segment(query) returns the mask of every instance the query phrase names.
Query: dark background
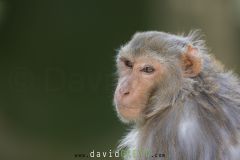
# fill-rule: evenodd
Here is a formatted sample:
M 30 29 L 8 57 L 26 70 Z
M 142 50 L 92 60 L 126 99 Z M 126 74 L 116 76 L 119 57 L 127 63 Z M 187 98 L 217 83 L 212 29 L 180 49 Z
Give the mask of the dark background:
M 187 0 L 140 0 L 136 1 L 88 0 L 0 0 L 0 106 L 0 160 L 69 160 L 82 158 L 74 158 L 74 154 L 88 153 L 93 150 L 102 152 L 115 149 L 119 141 L 126 131 L 127 126 L 122 124 L 117 118 L 112 101 L 115 83 L 114 71 L 115 73 L 114 59 L 117 49 L 123 44 L 127 42 L 136 31 L 156 30 L 175 33 L 188 32 L 192 29 L 202 29 L 212 53 L 225 64 L 236 72 L 240 72 L 239 56 L 240 58 L 240 4 L 238 0 Z

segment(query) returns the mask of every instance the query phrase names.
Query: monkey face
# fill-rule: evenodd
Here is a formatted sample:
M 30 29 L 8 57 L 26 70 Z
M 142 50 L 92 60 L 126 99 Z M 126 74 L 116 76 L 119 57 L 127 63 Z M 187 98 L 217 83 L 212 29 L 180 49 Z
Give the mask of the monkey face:
M 138 57 L 133 60 L 126 57 L 120 56 L 118 62 L 118 67 L 119 77 L 118 84 L 116 88 L 114 96 L 114 100 L 116 107 L 116 109 L 120 117 L 124 120 L 131 121 L 136 120 L 141 116 L 142 112 L 145 108 L 147 106 L 150 95 L 152 91 L 156 86 L 161 77 L 162 71 L 163 73 L 163 68 L 159 62 L 155 59 L 147 57 Z
M 118 54 L 117 59 L 118 83 L 114 96 L 114 101 L 118 114 L 122 120 L 127 122 L 132 121 L 136 121 L 160 112 L 160 111 L 169 106 L 177 95 L 182 85 L 183 79 L 196 77 L 201 71 L 202 62 L 199 50 L 185 40 L 174 36 L 156 32 L 150 32 L 148 33 L 137 33 L 129 43 L 122 47 Z

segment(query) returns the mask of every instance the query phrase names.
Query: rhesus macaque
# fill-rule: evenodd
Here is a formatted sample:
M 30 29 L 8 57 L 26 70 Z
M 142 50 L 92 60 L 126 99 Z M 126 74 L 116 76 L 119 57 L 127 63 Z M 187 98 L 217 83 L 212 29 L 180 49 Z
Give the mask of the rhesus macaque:
M 117 67 L 118 81 L 114 96 L 114 101 L 119 118 L 126 123 L 130 123 L 132 127 L 130 131 L 121 142 L 120 149 L 124 148 L 131 151 L 135 150 L 138 153 L 133 156 L 124 157 L 125 159 L 148 160 L 158 159 L 171 160 L 240 160 L 240 79 L 230 71 L 226 71 L 220 63 L 210 56 L 204 42 L 199 35 L 198 31 L 191 32 L 187 35 L 175 35 L 162 32 L 151 31 L 149 32 L 136 33 L 128 43 L 120 48 L 116 59 Z M 150 151 L 152 154 L 140 154 L 145 151 Z

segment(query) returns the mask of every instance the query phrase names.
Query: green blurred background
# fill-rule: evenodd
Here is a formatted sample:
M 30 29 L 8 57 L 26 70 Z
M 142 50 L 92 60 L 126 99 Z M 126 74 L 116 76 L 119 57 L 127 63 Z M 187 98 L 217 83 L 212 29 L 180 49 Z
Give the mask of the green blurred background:
M 127 126 L 123 125 L 117 118 L 112 102 L 115 83 L 114 70 L 115 72 L 114 59 L 117 49 L 128 40 L 136 31 L 157 30 L 175 33 L 188 32 L 192 29 L 200 29 L 205 33 L 208 46 L 210 46 L 211 52 L 229 68 L 239 73 L 240 69 L 239 59 L 240 55 L 240 0 L 145 0 L 131 1 L 123 0 L 119 1 L 105 0 L 81 0 L 0 0 L 0 103 L 0 160 L 63 160 L 82 159 L 75 158 L 74 154 L 88 153 L 92 151 L 107 151 L 115 149 L 119 140 L 127 130 Z

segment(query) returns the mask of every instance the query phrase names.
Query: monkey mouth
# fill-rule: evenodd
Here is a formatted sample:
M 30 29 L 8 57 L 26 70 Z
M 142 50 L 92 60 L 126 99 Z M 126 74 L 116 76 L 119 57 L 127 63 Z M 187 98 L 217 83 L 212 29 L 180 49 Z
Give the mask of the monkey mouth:
M 132 120 L 136 119 L 139 115 L 141 111 L 142 110 L 138 107 L 128 106 L 124 105 L 120 105 L 118 106 L 117 107 L 117 111 L 120 116 L 121 117 L 125 119 L 126 120 Z
M 139 107 L 135 107 L 122 105 L 118 105 L 116 106 L 120 109 L 139 109 Z

